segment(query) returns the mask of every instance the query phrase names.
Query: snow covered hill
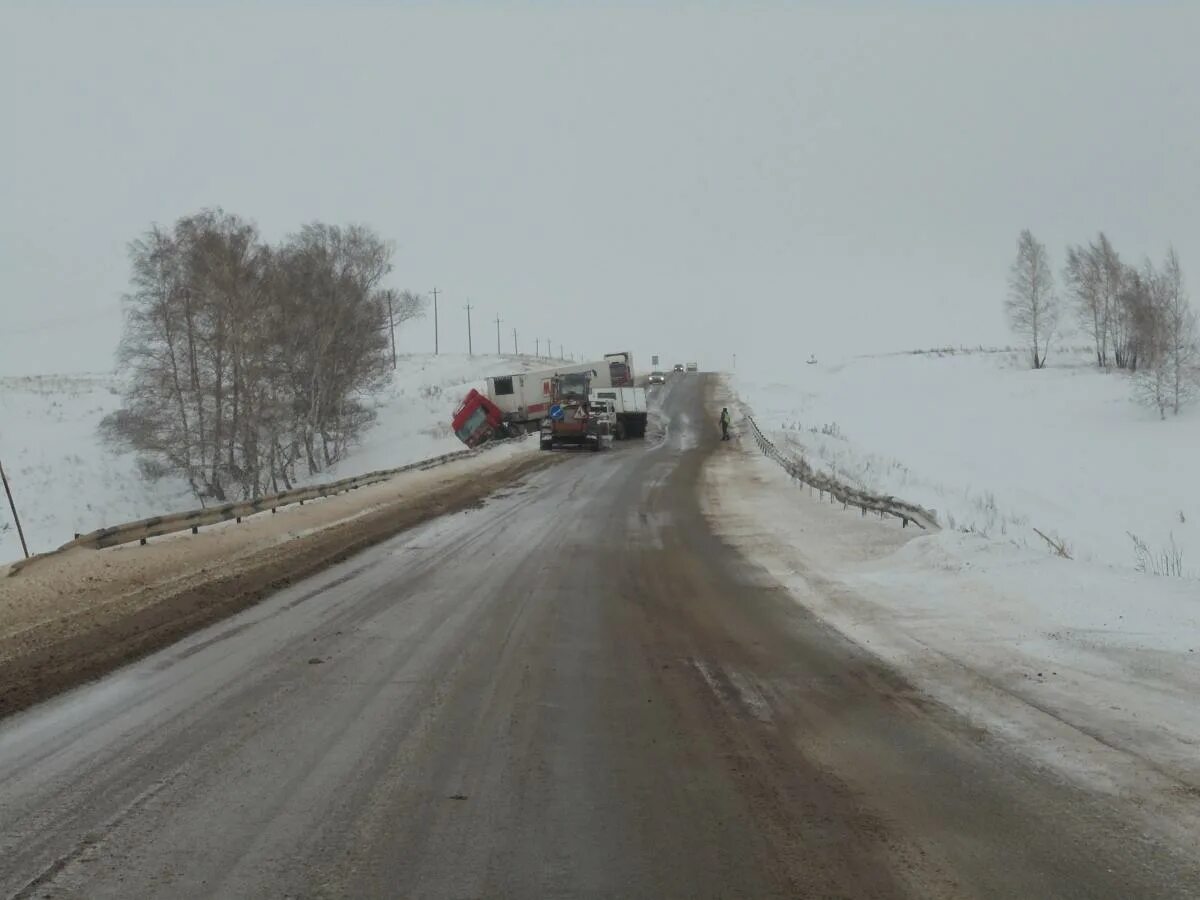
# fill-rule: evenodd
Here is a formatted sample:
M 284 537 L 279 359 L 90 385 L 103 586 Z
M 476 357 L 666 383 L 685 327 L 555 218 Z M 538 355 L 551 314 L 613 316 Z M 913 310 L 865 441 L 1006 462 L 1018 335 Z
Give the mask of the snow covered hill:
M 75 533 L 165 512 L 191 508 L 198 504 L 182 481 L 173 477 L 150 482 L 141 476 L 134 453 L 114 452 L 102 444 L 96 430 L 102 418 L 119 406 L 119 381 L 113 374 L 0 377 L 0 460 L 9 478 L 31 552 L 47 551 L 71 539 Z M 395 466 L 462 448 L 448 427 L 451 414 L 461 396 L 488 376 L 552 365 L 549 361 L 527 357 L 443 355 L 402 356 L 392 382 L 374 400 L 378 421 L 364 436 L 361 445 L 329 471 L 318 476 L 322 480 Z M 7 504 L 0 499 L 0 563 L 21 557 L 21 547 Z
M 1200 576 L 1200 478 L 1190 460 L 1200 443 L 1200 407 L 1164 421 L 1132 402 L 1130 380 L 1123 374 L 1098 372 L 1086 351 L 1060 352 L 1043 371 L 1031 371 L 1020 353 L 1001 351 L 903 354 L 855 359 L 832 365 L 798 365 L 776 377 L 739 382 L 739 393 L 750 403 L 761 426 L 774 432 L 781 444 L 852 484 L 889 493 L 937 510 L 940 522 L 948 528 L 1049 550 L 1034 528 L 1065 542 L 1075 559 L 1133 568 L 1139 563 L 1130 533 L 1140 538 L 1154 555 L 1179 548 L 1185 569 Z

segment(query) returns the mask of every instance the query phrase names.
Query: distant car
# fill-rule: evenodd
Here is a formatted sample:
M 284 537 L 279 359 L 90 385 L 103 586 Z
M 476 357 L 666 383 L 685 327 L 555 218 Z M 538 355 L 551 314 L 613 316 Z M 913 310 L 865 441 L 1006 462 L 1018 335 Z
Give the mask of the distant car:
M 682 363 L 678 363 L 674 365 L 674 373 L 682 373 L 686 370 Z
M 686 367 L 686 371 L 690 373 L 694 373 L 698 372 L 698 364 L 695 362 L 689 362 Z
M 659 371 L 655 371 L 649 376 L 648 383 L 650 385 L 661 385 L 665 384 L 665 375 Z

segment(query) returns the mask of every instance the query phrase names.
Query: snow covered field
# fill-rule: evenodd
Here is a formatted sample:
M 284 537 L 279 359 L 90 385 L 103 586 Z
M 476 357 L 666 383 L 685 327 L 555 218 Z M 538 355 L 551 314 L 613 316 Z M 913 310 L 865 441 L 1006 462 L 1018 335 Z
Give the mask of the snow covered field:
M 119 385 L 113 374 L 0 378 L 0 459 L 9 477 L 31 553 L 54 549 L 80 532 L 160 513 L 191 508 L 199 505 L 181 480 L 170 478 L 150 482 L 140 476 L 134 454 L 113 452 L 101 443 L 96 429 L 103 417 L 119 406 Z M 553 364 L 527 357 L 444 355 L 401 356 L 393 381 L 374 400 L 378 419 L 352 454 L 314 480 L 326 480 L 384 468 L 389 468 L 462 448 L 448 427 L 452 412 L 462 395 L 491 375 L 537 368 Z M 0 563 L 21 557 L 20 545 L 6 502 L 0 502 Z
M 710 466 L 707 502 L 715 529 L 787 586 L 800 603 L 901 669 L 920 689 L 961 711 L 998 739 L 1010 740 L 1074 778 L 1129 797 L 1148 810 L 1172 811 L 1176 821 L 1195 820 L 1194 798 L 1200 789 L 1200 586 L 1200 486 L 1188 463 L 1200 443 L 1200 409 L 1164 422 L 1131 402 L 1126 379 L 1093 371 L 1079 354 L 1063 359 L 1051 371 L 1031 372 L 1009 353 L 867 357 L 827 367 L 800 365 L 789 380 L 741 381 L 736 391 L 778 442 L 851 482 L 938 509 L 945 530 L 925 534 L 821 502 L 761 455 L 749 439 Z M 1154 549 L 1172 540 L 1183 549 L 1184 578 L 1139 573 L 1128 530 L 1140 535 Z M 1075 559 L 1056 557 L 1033 527 L 1064 537 Z
M 1127 377 L 1097 371 L 1086 352 L 1051 354 L 1049 369 L 1032 372 L 1018 352 L 892 355 L 857 359 L 831 365 L 798 365 L 782 377 L 739 381 L 738 392 L 780 444 L 848 482 L 936 509 L 941 525 L 1048 551 L 1034 528 L 1064 542 L 1075 559 L 1131 568 L 1137 564 L 1131 532 L 1156 554 L 1173 545 L 1181 550 L 1184 569 L 1200 576 L 1200 477 L 1191 461 L 1200 442 L 1200 407 L 1164 421 L 1131 401 Z

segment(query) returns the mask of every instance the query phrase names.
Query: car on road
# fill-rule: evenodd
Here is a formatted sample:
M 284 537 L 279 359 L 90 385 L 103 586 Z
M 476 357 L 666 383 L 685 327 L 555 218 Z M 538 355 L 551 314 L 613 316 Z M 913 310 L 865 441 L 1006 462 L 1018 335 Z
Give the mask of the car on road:
M 682 373 L 686 370 L 682 363 L 676 363 L 674 366 L 674 373 Z
M 652 386 L 655 385 L 661 385 L 665 384 L 665 375 L 660 371 L 656 371 L 651 373 L 648 380 L 648 384 Z
M 694 373 L 698 372 L 698 364 L 695 362 L 689 362 L 686 366 L 686 371 L 689 373 Z

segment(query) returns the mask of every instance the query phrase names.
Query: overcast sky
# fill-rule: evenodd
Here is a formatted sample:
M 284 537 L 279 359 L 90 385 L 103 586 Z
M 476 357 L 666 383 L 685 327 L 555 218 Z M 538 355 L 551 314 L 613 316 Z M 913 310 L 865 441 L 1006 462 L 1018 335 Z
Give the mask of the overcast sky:
M 120 297 L 127 283 L 126 243 L 148 226 L 216 205 L 254 220 L 272 241 L 310 220 L 366 223 L 397 245 L 391 285 L 423 291 L 442 288 L 442 349 L 466 351 L 464 302 L 476 304 L 476 349 L 495 349 L 495 317 L 529 349 L 536 334 L 588 355 L 625 348 L 716 368 L 803 357 L 1009 340 L 1000 309 L 1018 230 L 1028 226 L 1050 246 L 1057 270 L 1065 246 L 1106 229 L 1123 255 L 1160 257 L 1173 241 L 1194 287 L 1200 276 L 1200 4 L 895 3 L 620 5 L 601 10 L 579 4 L 305 6 L 168 4 L 0 6 L 0 374 L 109 369 L 120 328 Z M 432 350 L 432 322 L 414 324 L 400 339 L 409 350 Z

